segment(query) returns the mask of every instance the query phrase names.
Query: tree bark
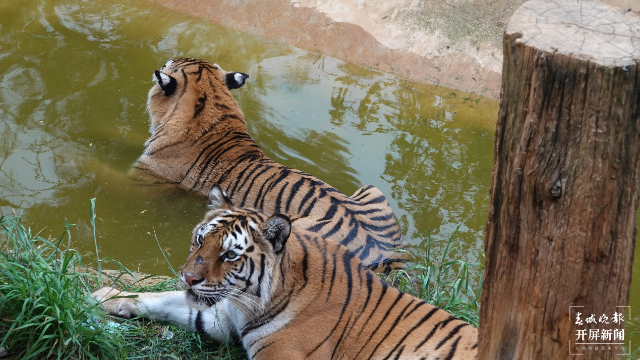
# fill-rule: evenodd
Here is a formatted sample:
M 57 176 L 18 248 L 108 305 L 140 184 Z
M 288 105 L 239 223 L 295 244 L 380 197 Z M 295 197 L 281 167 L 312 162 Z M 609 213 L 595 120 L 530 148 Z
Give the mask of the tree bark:
M 586 350 L 576 347 L 578 329 L 624 329 L 611 321 L 614 311 L 626 313 L 628 300 L 635 242 L 640 172 L 640 17 L 633 12 L 608 6 L 592 1 L 557 1 L 531 0 L 517 10 L 509 21 L 504 37 L 504 59 L 500 109 L 494 147 L 494 159 L 485 245 L 486 264 L 480 313 L 479 359 L 561 359 L 579 353 L 605 359 L 618 357 L 622 349 Z M 582 322 L 591 314 L 608 315 L 610 324 L 576 324 L 576 312 L 581 312 Z

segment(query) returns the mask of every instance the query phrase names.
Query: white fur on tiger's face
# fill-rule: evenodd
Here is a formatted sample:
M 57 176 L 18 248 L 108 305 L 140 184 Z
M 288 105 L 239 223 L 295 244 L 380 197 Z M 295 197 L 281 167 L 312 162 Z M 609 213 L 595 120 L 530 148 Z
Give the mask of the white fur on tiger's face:
M 400 251 L 406 245 L 394 214 L 384 194 L 377 187 L 365 185 L 349 197 L 314 176 L 278 163 L 268 158 L 250 136 L 244 115 L 229 90 L 243 86 L 249 76 L 239 72 L 227 72 L 215 64 L 202 60 L 183 58 L 170 61 L 153 73 L 154 86 L 149 91 L 147 107 L 150 117 L 151 136 L 145 143 L 145 149 L 128 176 L 142 186 L 158 186 L 170 191 L 180 185 L 207 196 L 213 184 L 219 184 L 237 206 L 259 209 L 266 214 L 280 213 L 289 217 L 296 226 L 314 232 L 330 241 L 341 243 L 351 250 L 370 268 L 382 271 L 405 266 L 406 254 Z
M 234 211 L 227 209 L 218 209 L 209 212 L 204 221 L 195 228 L 191 245 L 189 258 L 183 267 L 180 278 L 182 287 L 187 291 L 188 298 L 193 307 L 201 309 L 208 307 L 222 300 L 226 299 L 248 309 L 263 307 L 271 287 L 272 277 L 264 275 L 264 269 L 274 264 L 276 255 L 271 245 L 266 241 L 257 222 L 264 223 L 265 215 L 255 211 Z M 270 221 L 275 225 L 279 218 L 275 217 Z M 283 226 L 290 226 L 287 218 Z

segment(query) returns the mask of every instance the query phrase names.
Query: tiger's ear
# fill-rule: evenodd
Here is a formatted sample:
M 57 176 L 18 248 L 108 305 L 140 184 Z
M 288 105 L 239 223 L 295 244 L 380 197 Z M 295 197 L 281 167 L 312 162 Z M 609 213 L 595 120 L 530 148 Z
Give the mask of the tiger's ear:
M 227 86 L 230 90 L 235 89 L 242 87 L 245 83 L 246 80 L 249 76 L 246 74 L 238 72 L 228 72 L 227 74 L 226 72 L 226 77 L 225 81 Z
M 220 209 L 224 208 L 229 209 L 233 207 L 233 205 L 231 201 L 223 191 L 217 183 L 212 186 L 208 196 L 209 202 L 209 208 L 213 210 Z
M 166 96 L 172 95 L 175 91 L 177 86 L 177 82 L 175 78 L 169 75 L 160 72 L 157 69 L 154 73 L 154 77 L 158 84 L 161 88 Z
M 280 214 L 276 214 L 267 219 L 262 228 L 263 235 L 272 245 L 276 254 L 280 254 L 284 249 L 285 244 L 290 235 L 291 225 L 291 221 L 287 216 Z

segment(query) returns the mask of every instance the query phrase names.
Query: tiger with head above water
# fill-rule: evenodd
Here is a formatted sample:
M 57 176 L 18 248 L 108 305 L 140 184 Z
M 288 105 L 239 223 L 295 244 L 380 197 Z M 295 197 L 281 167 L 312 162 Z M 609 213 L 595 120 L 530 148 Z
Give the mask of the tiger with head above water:
M 279 214 L 268 217 L 258 210 L 234 207 L 219 187 L 213 186 L 209 196 L 211 209 L 193 232 L 189 256 L 181 271 L 180 282 L 185 290 L 161 293 L 128 293 L 105 287 L 92 295 L 113 315 L 127 317 L 142 316 L 179 325 L 193 331 L 205 333 L 219 341 L 226 341 L 230 334 L 240 339 L 251 359 L 477 359 L 477 329 L 446 312 L 386 284 L 345 247 L 292 224 L 288 217 Z M 116 295 L 130 297 L 110 299 Z
M 168 62 L 153 75 L 155 83 L 148 95 L 147 109 L 150 116 L 150 137 L 145 144 L 145 149 L 132 170 L 131 178 L 145 184 L 174 183 L 207 194 L 214 183 L 218 183 L 234 202 L 240 206 L 256 208 L 268 214 L 281 213 L 289 217 L 295 225 L 329 239 L 337 239 L 357 255 L 367 266 L 381 270 L 401 266 L 404 255 L 395 251 L 405 245 L 399 227 L 385 196 L 374 186 L 364 186 L 351 196 L 346 196 L 321 180 L 301 171 L 284 166 L 269 159 L 249 135 L 244 116 L 229 90 L 243 86 L 248 76 L 242 73 L 224 71 L 217 65 L 201 60 L 182 58 Z

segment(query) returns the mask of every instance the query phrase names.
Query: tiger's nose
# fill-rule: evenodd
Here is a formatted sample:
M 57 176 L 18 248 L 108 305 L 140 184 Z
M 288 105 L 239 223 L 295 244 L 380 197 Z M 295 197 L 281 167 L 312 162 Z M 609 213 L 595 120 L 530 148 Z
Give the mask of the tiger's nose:
M 204 279 L 205 278 L 200 278 L 192 275 L 188 273 L 183 273 L 182 275 L 187 283 L 191 286 L 195 285 L 202 282 Z

